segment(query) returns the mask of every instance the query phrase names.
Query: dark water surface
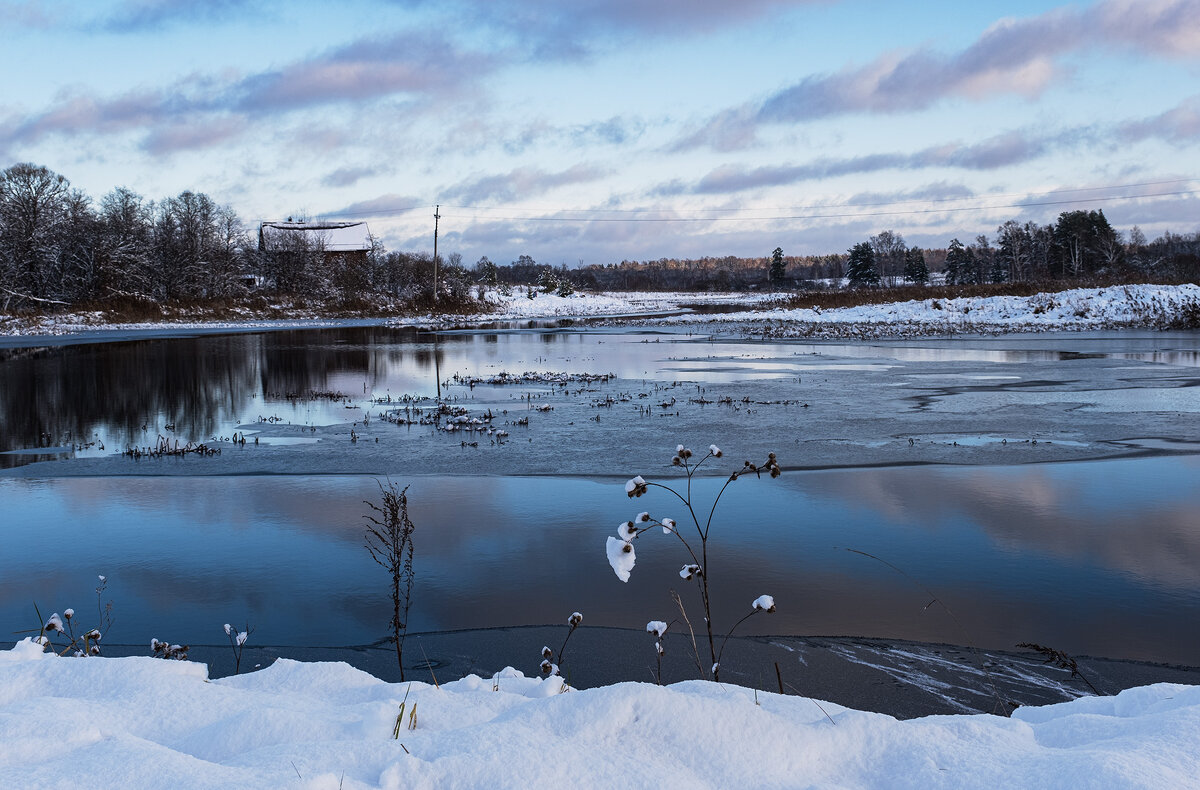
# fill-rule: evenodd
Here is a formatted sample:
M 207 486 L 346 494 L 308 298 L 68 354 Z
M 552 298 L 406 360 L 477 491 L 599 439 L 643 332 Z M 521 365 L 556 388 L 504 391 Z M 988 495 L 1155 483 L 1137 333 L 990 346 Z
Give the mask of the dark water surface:
M 670 483 L 672 471 L 622 454 L 620 439 L 665 446 L 676 429 L 719 442 L 779 448 L 787 471 L 779 480 L 742 478 L 724 495 L 713 532 L 710 566 L 718 625 L 738 619 L 760 593 L 774 594 L 780 611 L 749 620 L 745 633 L 879 636 L 1004 648 L 1029 640 L 1077 653 L 1200 665 L 1200 464 L 1195 426 L 1200 410 L 1200 333 L 1111 333 L 855 344 L 715 343 L 679 335 L 560 331 L 421 333 L 378 326 L 0 349 L 0 469 L 0 497 L 0 630 L 36 627 L 35 603 L 46 613 L 73 606 L 87 627 L 94 623 L 96 575 L 107 575 L 116 620 L 109 641 L 220 643 L 223 622 L 254 625 L 258 644 L 332 646 L 374 643 L 388 630 L 387 577 L 363 548 L 365 501 L 378 499 L 378 484 L 355 459 L 368 450 L 392 460 L 393 480 L 410 488 L 417 552 L 412 631 L 561 622 L 575 609 L 591 624 L 641 628 L 647 620 L 675 618 L 668 590 L 679 589 L 698 622 L 695 593 L 676 573 L 687 557 L 675 539 L 653 532 L 639 538 L 632 580 L 621 584 L 605 562 L 604 539 L 640 510 L 684 520 L 679 503 L 660 492 L 630 501 L 622 486 L 636 472 Z M 342 434 L 284 435 L 265 426 L 348 426 L 389 398 L 444 396 L 477 407 L 511 406 L 519 391 L 454 384 L 451 378 L 501 373 L 615 373 L 610 389 L 557 395 L 556 408 L 505 445 L 475 451 L 430 429 L 370 426 L 384 442 L 353 446 Z M 71 468 L 154 440 L 209 441 L 237 430 L 292 446 L 252 467 L 249 447 L 198 464 L 155 467 L 115 458 L 98 476 L 69 477 Z M 687 392 L 734 387 L 795 399 L 784 406 L 696 404 L 666 382 L 690 381 Z M 1056 463 L 1048 448 L 1082 457 L 1117 446 L 1146 457 Z M 829 465 L 895 465 L 804 472 L 787 464 L 821 452 L 836 453 Z M 589 459 L 542 475 L 536 461 L 583 454 Z M 696 499 L 706 508 L 722 479 L 697 480 Z M 599 415 L 594 399 L 624 392 L 633 399 Z M 604 453 L 570 440 L 579 436 L 618 438 Z M 437 461 L 443 452 L 473 459 L 463 474 Z
M 910 468 L 794 473 L 777 480 L 742 478 L 723 497 L 712 535 L 710 568 L 720 623 L 737 619 L 760 593 L 775 595 L 779 612 L 749 621 L 746 633 L 887 636 L 1004 648 L 1023 641 L 1050 643 L 1069 652 L 1196 664 L 1200 661 L 1200 486 L 1200 459 L 1188 456 L 1024 467 Z M 221 623 L 250 621 L 261 644 L 340 645 L 372 643 L 387 631 L 386 575 L 363 549 L 362 500 L 378 498 L 374 479 L 349 476 L 263 477 L 0 479 L 0 509 L 8 526 L 0 566 L 0 623 L 32 627 L 34 600 L 44 611 L 73 607 L 92 621 L 95 575 L 106 574 L 117 623 L 110 639 L 134 642 L 156 638 L 201 643 L 219 642 Z M 667 592 L 675 587 L 691 601 L 694 591 L 676 575 L 687 555 L 677 541 L 655 531 L 637 540 L 637 565 L 628 584 L 618 581 L 604 559 L 604 538 L 641 509 L 683 520 L 679 503 L 661 491 L 630 501 L 620 479 L 431 477 L 410 480 L 417 574 L 411 629 L 428 630 L 558 622 L 577 608 L 594 624 L 633 627 L 676 616 Z M 709 502 L 719 480 L 696 483 L 697 501 Z

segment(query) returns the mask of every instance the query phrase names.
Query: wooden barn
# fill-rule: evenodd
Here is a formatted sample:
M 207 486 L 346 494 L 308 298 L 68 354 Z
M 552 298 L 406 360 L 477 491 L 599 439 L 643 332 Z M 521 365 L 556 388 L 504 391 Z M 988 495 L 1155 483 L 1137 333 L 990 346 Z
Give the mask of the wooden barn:
M 260 223 L 258 245 L 260 252 L 290 252 L 298 250 L 318 251 L 322 254 L 325 265 L 331 271 L 362 268 L 366 266 L 368 254 L 372 247 L 372 238 L 366 222 L 303 222 L 282 221 Z

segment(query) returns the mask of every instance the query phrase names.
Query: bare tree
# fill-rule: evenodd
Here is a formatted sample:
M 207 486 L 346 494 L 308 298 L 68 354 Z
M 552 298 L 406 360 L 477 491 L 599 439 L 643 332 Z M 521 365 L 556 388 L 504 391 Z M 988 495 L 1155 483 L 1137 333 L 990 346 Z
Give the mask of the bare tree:
M 903 274 L 904 259 L 907 247 L 902 236 L 891 230 L 885 230 L 870 238 L 870 244 L 875 256 L 876 263 L 882 281 L 887 285 L 894 285 Z
M 60 299 L 63 293 L 54 286 L 59 274 L 61 238 L 66 224 L 68 211 L 69 181 L 44 167 L 21 162 L 0 173 L 0 278 L 4 285 L 4 306 L 8 306 L 12 300 L 21 303 Z

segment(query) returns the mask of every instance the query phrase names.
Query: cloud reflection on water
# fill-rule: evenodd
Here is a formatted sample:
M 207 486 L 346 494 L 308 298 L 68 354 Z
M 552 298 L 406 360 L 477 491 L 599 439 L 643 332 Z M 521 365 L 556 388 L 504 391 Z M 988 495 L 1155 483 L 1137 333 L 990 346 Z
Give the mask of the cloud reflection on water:
M 1012 467 L 922 467 L 790 473 L 778 481 L 744 479 L 731 487 L 718 513 L 710 562 L 717 599 L 716 622 L 730 622 L 764 591 L 779 600 L 780 613 L 751 621 L 748 632 L 871 635 L 1004 646 L 1033 638 L 1073 652 L 1200 663 L 1200 639 L 1189 626 L 1200 612 L 1200 502 L 1194 457 Z M 108 574 L 120 624 L 116 640 L 139 642 L 151 637 L 214 642 L 214 623 L 250 620 L 261 643 L 327 645 L 371 643 L 386 632 L 386 576 L 362 549 L 364 500 L 378 498 L 377 483 L 369 477 L 270 477 L 178 478 L 83 478 L 34 481 L 0 480 L 0 509 L 12 515 L 0 568 L 0 620 L 20 628 L 29 624 L 28 601 L 86 611 L 96 573 Z M 646 620 L 675 617 L 667 592 L 674 586 L 692 603 L 692 591 L 675 574 L 686 555 L 669 537 L 649 533 L 639 540 L 637 566 L 628 585 L 616 580 L 604 559 L 603 538 L 640 509 L 680 518 L 678 503 L 660 494 L 628 501 L 619 479 L 428 477 L 397 481 L 410 487 L 416 544 L 417 584 L 412 629 L 425 630 L 560 622 L 573 608 L 585 612 L 589 623 L 640 628 Z M 964 628 L 928 604 L 927 587 L 955 611 Z M 903 575 L 845 548 L 872 553 L 903 570 Z M 703 501 L 721 481 L 706 478 L 696 488 Z

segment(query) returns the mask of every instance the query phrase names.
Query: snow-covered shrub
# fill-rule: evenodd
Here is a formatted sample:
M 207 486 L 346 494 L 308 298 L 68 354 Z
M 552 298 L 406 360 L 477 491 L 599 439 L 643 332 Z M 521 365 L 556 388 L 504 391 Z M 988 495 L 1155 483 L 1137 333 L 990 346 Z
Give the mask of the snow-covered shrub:
M 235 675 L 240 673 L 240 663 L 244 647 L 249 635 L 254 630 L 250 626 L 246 626 L 245 630 L 239 631 L 228 623 L 223 625 L 225 633 L 229 639 L 235 662 Z
M 636 554 L 633 544 L 642 534 L 655 527 L 661 528 L 664 534 L 676 536 L 691 559 L 678 573 L 683 580 L 696 582 L 702 603 L 713 679 L 719 680 L 720 659 L 724 646 L 735 629 L 748 618 L 760 612 L 775 612 L 775 605 L 772 596 L 762 595 L 752 603 L 750 612 L 729 629 L 718 647 L 713 629 L 709 580 L 706 570 L 708 539 L 718 504 L 727 487 L 742 476 L 752 474 L 759 479 L 765 471 L 772 479 L 782 474 L 775 453 L 769 453 L 766 462 L 757 465 L 745 460 L 743 467 L 731 474 L 714 499 L 706 520 L 702 523 L 696 512 L 691 491 L 692 479 L 706 461 L 723 458 L 722 450 L 713 443 L 702 458 L 693 462 L 694 452 L 681 444 L 677 446 L 671 465 L 683 469 L 686 479 L 684 494 L 667 485 L 647 481 L 639 475 L 625 482 L 625 492 L 629 498 L 638 498 L 649 493 L 650 488 L 663 489 L 678 499 L 692 521 L 696 535 L 692 544 L 682 533 L 675 518 L 657 518 L 643 510 L 632 519 L 618 525 L 616 537 L 607 537 L 606 552 L 609 563 L 619 580 L 627 582 L 636 563 Z M 660 621 L 651 621 L 646 629 L 657 635 L 656 650 L 661 660 L 662 651 L 661 638 L 670 625 Z M 702 675 L 706 674 L 697 649 L 696 664 Z M 691 628 L 680 600 L 676 597 L 682 616 Z
M 188 657 L 189 646 L 169 643 L 160 641 L 152 637 L 150 645 L 154 657 L 170 660 L 175 660 L 186 661 Z
M 48 618 L 43 619 L 36 604 L 34 608 L 41 625 L 37 636 L 32 638 L 33 642 L 62 656 L 71 655 L 79 657 L 97 656 L 101 655 L 100 643 L 104 633 L 111 625 L 111 601 L 106 604 L 102 603 L 102 597 L 107 585 L 107 578 L 103 575 L 98 575 L 99 583 L 96 588 L 98 612 L 98 622 L 96 627 L 87 630 L 80 634 L 76 633 L 77 616 L 73 608 L 64 609 L 61 615 L 56 611 Z M 55 640 L 63 640 L 60 647 Z M 32 630 L 18 633 L 32 633 Z
M 542 660 L 540 664 L 540 672 L 547 677 L 561 676 L 561 668 L 565 663 L 565 649 L 571 636 L 582 621 L 583 615 L 577 611 L 568 616 L 567 623 L 569 630 L 556 656 L 553 650 L 547 646 L 543 646 L 541 652 Z

